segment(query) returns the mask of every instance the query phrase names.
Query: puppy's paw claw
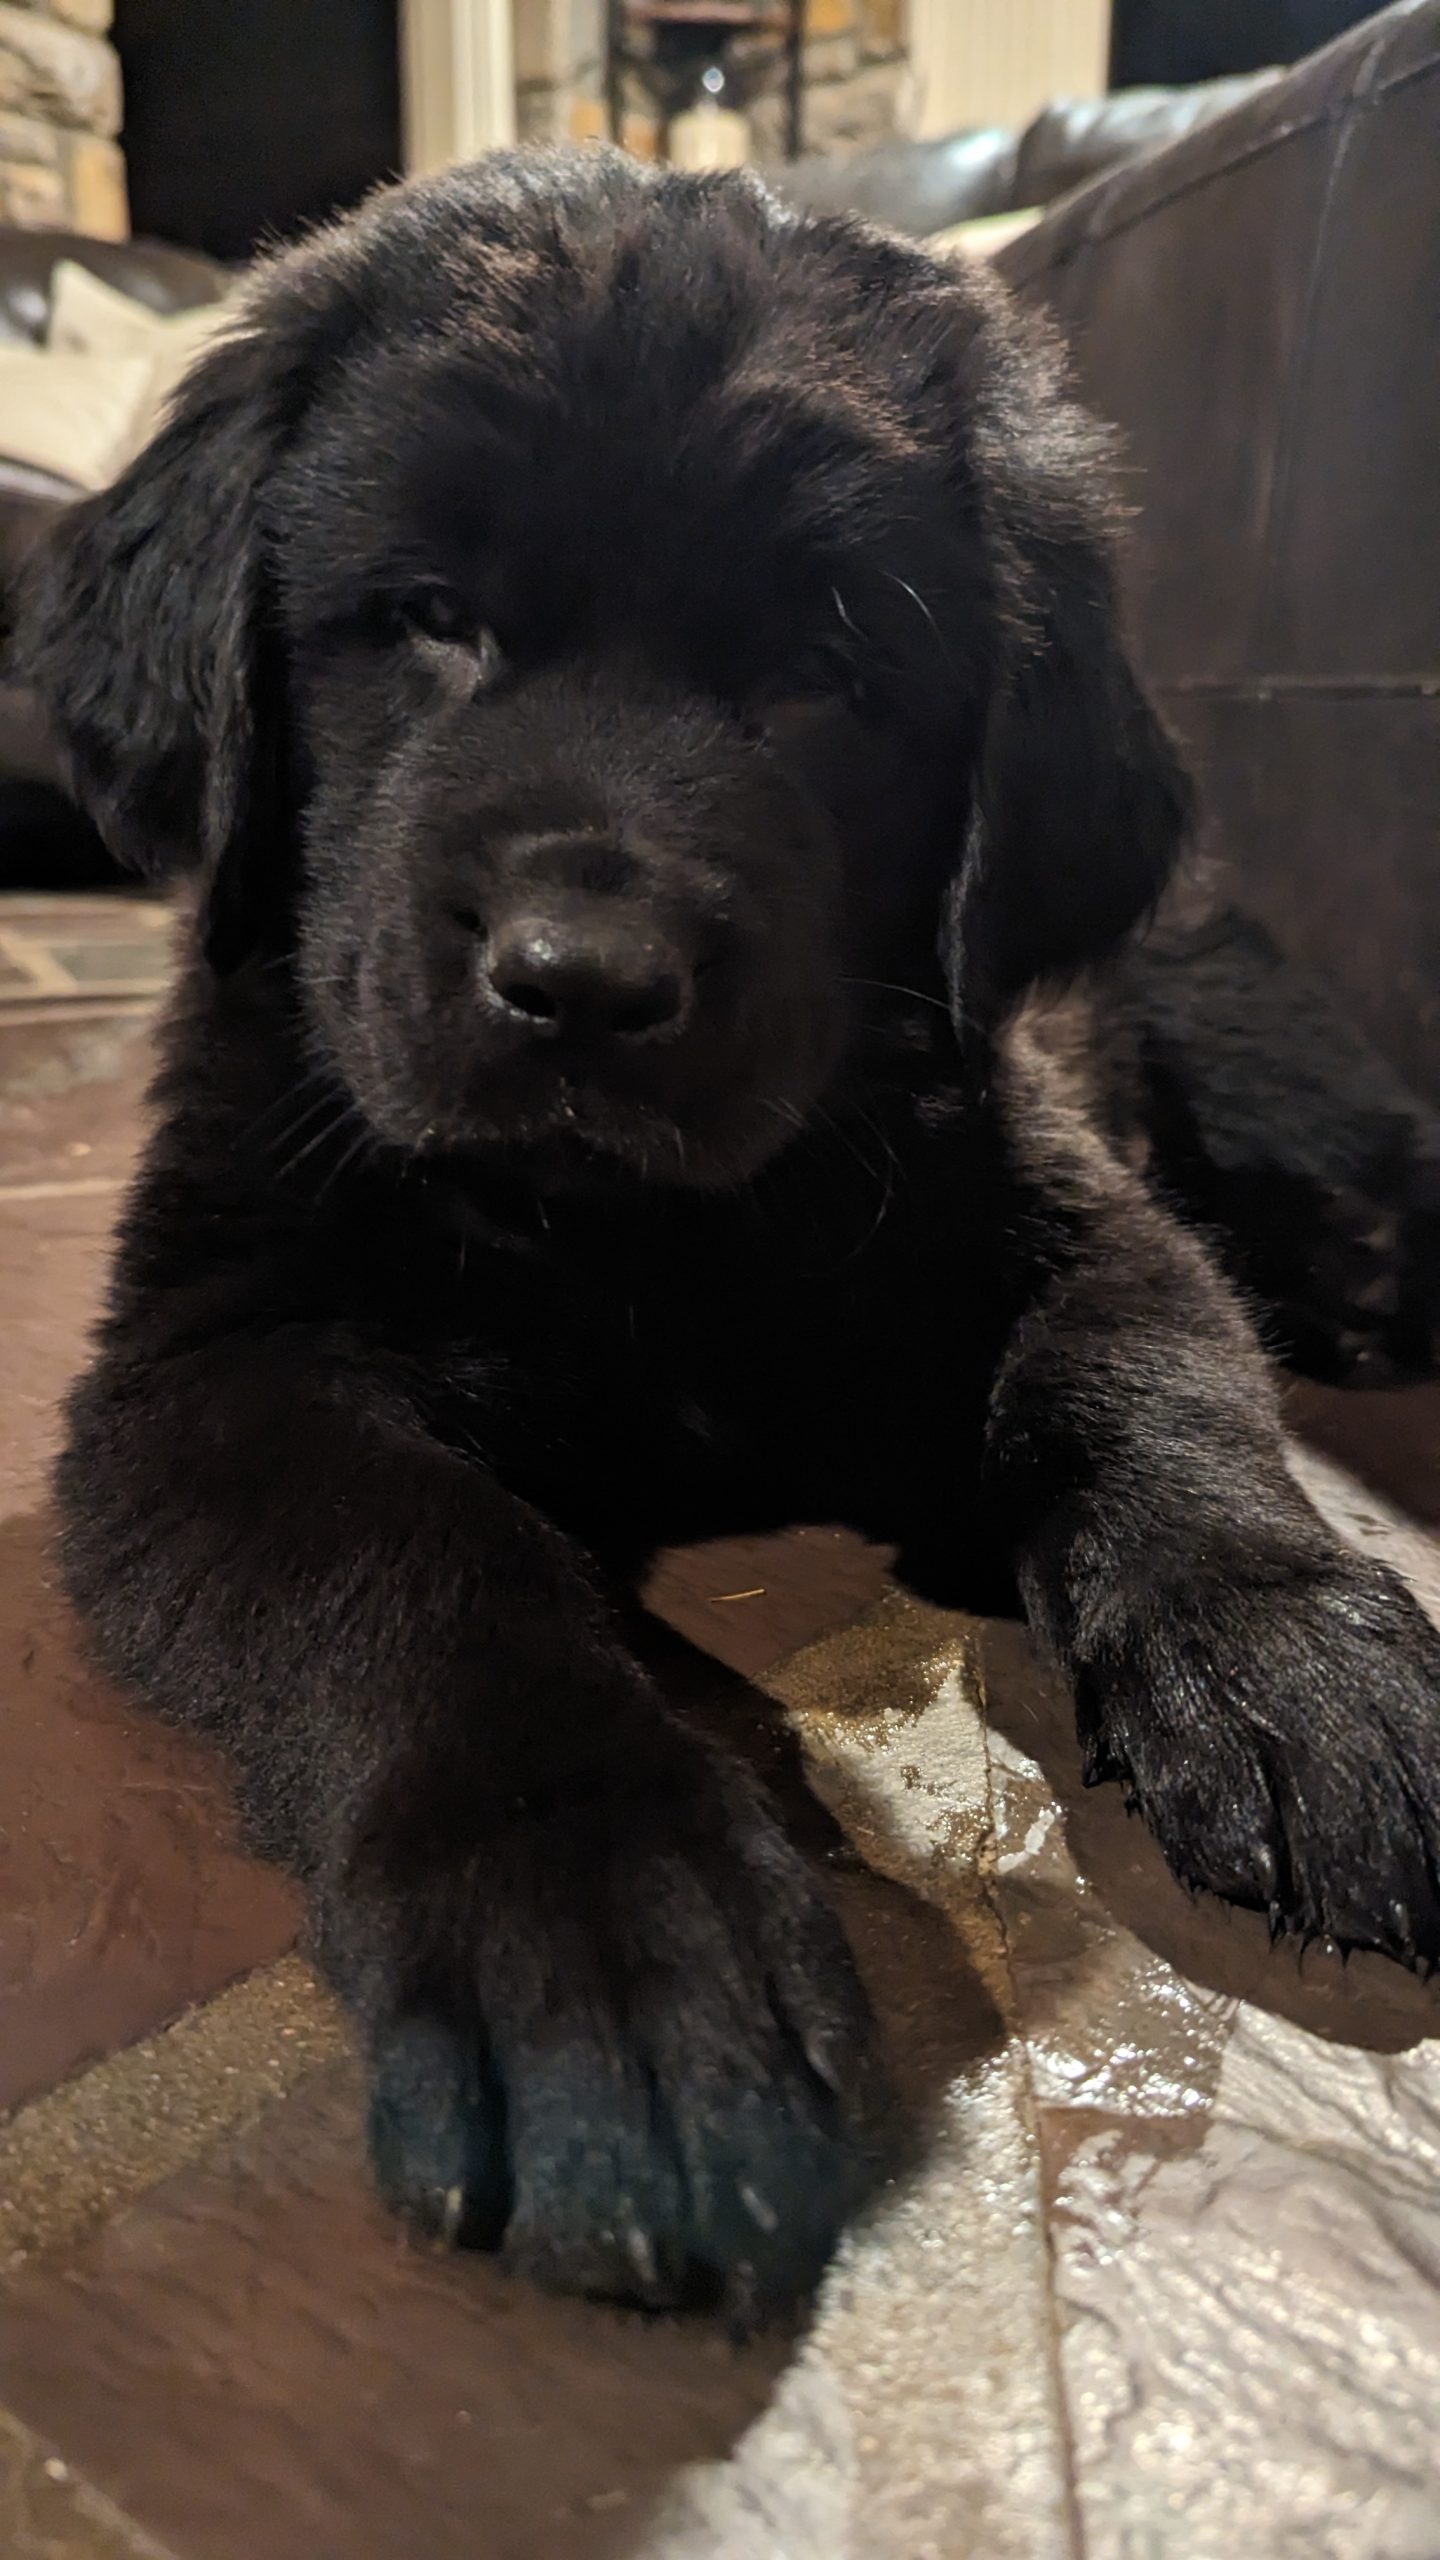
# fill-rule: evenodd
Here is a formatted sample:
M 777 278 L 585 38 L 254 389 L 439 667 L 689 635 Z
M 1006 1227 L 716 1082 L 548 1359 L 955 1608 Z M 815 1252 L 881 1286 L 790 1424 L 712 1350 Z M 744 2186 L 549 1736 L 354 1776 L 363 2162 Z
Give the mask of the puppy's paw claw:
M 1378 1951 L 1411 1968 L 1440 1959 L 1440 1637 L 1398 1580 L 1383 1571 L 1339 1556 L 1327 1569 L 1299 1568 L 1288 1582 L 1270 1569 L 1248 1586 L 1242 1567 L 1195 1593 L 1167 1594 L 1088 1674 L 1081 1693 L 1085 1725 L 1126 1772 L 1127 1795 L 1144 1814 L 1177 1880 L 1266 1914 L 1271 1935 Z
M 743 2335 L 805 2302 L 879 2167 L 867 2014 L 841 1930 L 798 1856 L 765 1812 L 740 1790 L 713 1807 L 682 1850 L 664 1832 L 624 1839 L 625 1811 L 590 1805 L 582 1819 L 505 1835 L 454 1880 L 439 1931 L 433 1880 L 428 1890 L 424 1939 L 407 1945 L 405 1904 L 389 1906 L 390 1957 L 375 1970 L 407 1989 L 372 2028 L 371 2149 L 380 2190 L 408 2224 L 444 2244 L 500 2251 L 508 2264 L 550 2290 L 597 2296 L 650 2310 L 717 2309 Z M 653 1823 L 642 1793 L 627 1808 L 631 1822 Z

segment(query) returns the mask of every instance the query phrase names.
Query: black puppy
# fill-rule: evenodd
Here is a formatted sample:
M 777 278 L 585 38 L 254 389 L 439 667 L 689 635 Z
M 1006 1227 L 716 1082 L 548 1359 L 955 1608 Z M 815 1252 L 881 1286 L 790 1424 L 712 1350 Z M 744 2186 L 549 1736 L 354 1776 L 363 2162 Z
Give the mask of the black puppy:
M 956 1600 L 1013 1588 L 1075 1684 L 1088 1774 L 1121 1780 L 1180 1877 L 1312 1931 L 1407 1958 L 1440 1955 L 1440 1644 L 1395 1579 L 1342 1551 L 1288 1478 L 1264 1361 L 1225 1281 L 1075 1107 L 1022 1020 L 1027 991 L 1107 955 L 1154 902 L 1177 855 L 1187 791 L 1116 637 L 1097 437 L 1060 396 L 1048 354 L 987 281 L 843 223 L 792 220 L 746 180 L 655 177 L 604 153 L 506 158 L 392 195 L 273 267 L 150 451 L 59 529 L 35 605 L 32 658 L 90 810 L 131 861 L 199 870 L 200 922 L 158 1082 L 159 1125 L 127 1216 L 98 1361 L 75 1394 L 60 1481 L 68 1578 L 112 1670 L 234 1751 L 253 1835 L 306 1879 L 318 1957 L 361 2019 L 373 2066 L 372 2146 L 384 2188 L 412 2216 L 565 2285 L 662 2305 L 724 2297 L 745 2317 L 804 2291 L 855 2194 L 867 2023 L 838 1927 L 751 1778 L 675 1719 L 625 1646 L 617 1598 L 661 1543 L 796 1520 L 847 1521 L 895 1545 L 912 1584 Z

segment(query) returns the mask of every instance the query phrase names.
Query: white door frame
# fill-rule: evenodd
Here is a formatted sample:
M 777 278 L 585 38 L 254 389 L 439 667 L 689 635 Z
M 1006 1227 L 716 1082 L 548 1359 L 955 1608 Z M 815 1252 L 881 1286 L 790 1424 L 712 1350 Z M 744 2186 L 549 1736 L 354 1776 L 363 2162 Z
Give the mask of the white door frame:
M 421 174 L 515 140 L 515 87 L 512 0 L 401 0 L 402 90 L 406 171 Z
M 1021 126 L 1053 97 L 1101 95 L 1106 87 L 1111 0 L 910 0 L 911 75 L 918 133 L 934 136 L 972 126 Z

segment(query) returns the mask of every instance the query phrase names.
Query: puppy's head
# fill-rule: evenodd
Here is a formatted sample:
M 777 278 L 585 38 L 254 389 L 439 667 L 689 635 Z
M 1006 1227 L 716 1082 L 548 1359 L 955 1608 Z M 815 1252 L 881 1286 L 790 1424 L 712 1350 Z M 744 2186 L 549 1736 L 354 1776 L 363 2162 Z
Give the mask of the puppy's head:
M 520 1152 L 540 1180 L 587 1179 L 606 1166 L 708 1185 L 742 1179 L 791 1135 L 837 1073 L 876 981 L 947 985 L 958 1025 L 981 1036 L 1034 978 L 1067 973 L 1111 947 L 1155 898 L 1176 851 L 1185 789 L 1116 637 L 1096 436 L 1060 398 L 1048 353 L 987 282 L 845 224 L 795 221 L 746 180 L 658 177 L 601 154 L 505 157 L 393 195 L 272 267 L 155 442 L 114 489 L 67 515 L 41 572 L 30 653 L 87 805 L 123 859 L 201 871 L 209 964 L 229 971 L 258 949 L 292 953 L 317 1042 L 380 1137 L 406 1149 Z

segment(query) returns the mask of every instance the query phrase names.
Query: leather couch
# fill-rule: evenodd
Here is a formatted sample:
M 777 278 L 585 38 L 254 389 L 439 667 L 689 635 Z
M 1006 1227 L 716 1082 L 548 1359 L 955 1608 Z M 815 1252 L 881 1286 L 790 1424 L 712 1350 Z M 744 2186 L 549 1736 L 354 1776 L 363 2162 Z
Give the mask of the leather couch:
M 1157 155 L 1107 174 L 998 253 L 997 265 L 1020 295 L 1051 310 L 1069 343 L 1082 395 L 1120 428 L 1133 506 L 1129 603 L 1141 660 L 1201 779 L 1216 886 L 1341 997 L 1348 1017 L 1417 1094 L 1440 1101 L 1440 0 L 1403 0 Z
M 972 220 L 1046 205 L 1112 167 L 1121 166 L 1209 123 L 1278 75 L 1264 72 L 1180 89 L 1136 88 L 1096 99 L 1060 100 L 1044 108 L 1023 131 L 982 127 L 923 142 L 897 141 L 847 160 L 813 157 L 765 173 L 777 193 L 814 212 L 853 211 L 897 231 L 923 238 Z
M 1121 428 L 1133 506 L 1128 599 L 1141 660 L 1200 777 L 1215 900 L 1254 920 L 1339 1017 L 1342 1045 L 1359 1031 L 1415 1095 L 1440 1103 L 1440 0 L 1404 0 L 1159 156 L 1103 177 L 1000 252 L 996 262 L 1019 294 L 1050 309 L 1068 340 L 1082 393 Z M 1364 1393 L 1300 1384 L 1288 1392 L 1293 1425 L 1415 1515 L 1440 1528 L 1440 1384 Z

